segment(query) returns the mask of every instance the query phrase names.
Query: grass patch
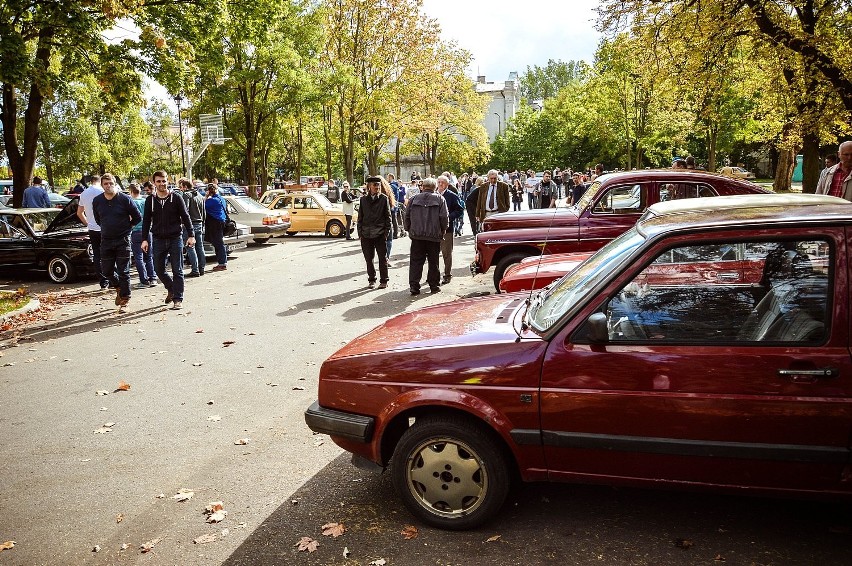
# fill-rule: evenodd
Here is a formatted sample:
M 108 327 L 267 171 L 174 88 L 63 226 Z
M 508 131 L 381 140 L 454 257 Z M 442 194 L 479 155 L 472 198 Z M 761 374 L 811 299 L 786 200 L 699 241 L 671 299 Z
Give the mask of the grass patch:
M 29 302 L 30 298 L 25 288 L 20 288 L 16 291 L 12 292 L 4 292 L 0 293 L 0 315 L 6 314 L 23 306 Z

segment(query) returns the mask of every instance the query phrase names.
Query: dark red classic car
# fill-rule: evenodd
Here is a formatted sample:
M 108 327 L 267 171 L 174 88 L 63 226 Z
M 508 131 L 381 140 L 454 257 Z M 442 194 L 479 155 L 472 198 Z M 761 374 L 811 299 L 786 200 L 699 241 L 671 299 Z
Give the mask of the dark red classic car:
M 725 199 L 710 199 L 698 211 L 666 214 L 665 206 L 608 244 L 551 287 L 531 296 L 501 295 L 456 301 L 400 315 L 351 342 L 324 362 L 320 371 L 318 400 L 305 412 L 308 425 L 355 455 L 352 461 L 390 468 L 392 480 L 406 508 L 423 522 L 443 528 L 460 529 L 478 526 L 500 510 L 515 475 L 527 481 L 565 481 L 852 499 L 852 359 L 849 348 L 852 211 L 849 204 L 781 205 L 768 195 L 751 197 L 746 209 L 729 207 Z M 733 253 L 741 265 L 741 277 L 710 277 L 701 275 L 708 265 L 727 261 Z
M 659 202 L 727 195 L 769 193 L 766 189 L 752 183 L 711 173 L 668 169 L 622 172 L 603 175 L 590 185 L 576 206 L 497 214 L 483 222 L 483 231 L 477 235 L 475 260 L 470 267 L 472 274 L 485 273 L 494 265 L 494 284 L 497 290 L 506 268 L 526 257 L 542 254 L 594 251 L 633 226 L 649 205 Z
M 590 256 L 594 252 L 576 252 L 561 254 L 551 254 L 528 257 L 508 267 L 504 273 L 498 287 L 501 292 L 510 292 L 527 291 L 544 288 L 568 273 Z M 823 204 L 842 204 L 836 197 L 808 195 L 804 199 L 798 194 L 779 194 L 774 197 L 774 202 L 779 205 L 788 205 L 807 206 Z M 700 209 L 702 203 L 686 200 L 679 200 L 677 205 L 671 203 L 653 205 L 646 210 L 642 218 L 657 215 L 657 209 L 662 206 L 668 215 L 674 214 L 680 209 L 694 213 Z M 731 278 L 739 271 L 731 267 L 735 265 L 731 260 L 737 258 L 732 250 L 731 256 L 723 266 L 709 266 L 706 271 L 720 278 Z M 727 206 L 745 211 L 753 199 L 746 196 L 728 196 Z M 824 258 L 814 258 L 814 262 L 825 262 Z M 714 201 L 708 201 L 714 209 Z M 673 257 L 673 262 L 678 260 Z

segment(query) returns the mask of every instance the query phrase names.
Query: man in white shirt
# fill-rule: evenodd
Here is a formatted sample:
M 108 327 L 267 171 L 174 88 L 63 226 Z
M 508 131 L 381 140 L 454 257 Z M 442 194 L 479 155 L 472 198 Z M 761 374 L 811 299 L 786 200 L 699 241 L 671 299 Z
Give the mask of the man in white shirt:
M 101 266 L 101 229 L 95 219 L 92 209 L 92 202 L 96 196 L 105 193 L 101 186 L 99 175 L 92 175 L 89 186 L 80 194 L 77 211 L 77 215 L 80 220 L 87 225 L 90 241 L 93 251 L 94 266 L 99 279 L 100 289 L 106 289 L 109 285 L 109 278 L 104 275 Z

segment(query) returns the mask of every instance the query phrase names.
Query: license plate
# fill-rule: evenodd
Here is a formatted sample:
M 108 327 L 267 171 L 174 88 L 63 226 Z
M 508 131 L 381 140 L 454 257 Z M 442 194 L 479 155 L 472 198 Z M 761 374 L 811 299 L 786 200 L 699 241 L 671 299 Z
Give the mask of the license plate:
M 247 242 L 243 241 L 239 241 L 241 242 L 231 243 L 233 244 L 227 244 L 226 249 L 229 252 L 236 250 L 247 248 Z

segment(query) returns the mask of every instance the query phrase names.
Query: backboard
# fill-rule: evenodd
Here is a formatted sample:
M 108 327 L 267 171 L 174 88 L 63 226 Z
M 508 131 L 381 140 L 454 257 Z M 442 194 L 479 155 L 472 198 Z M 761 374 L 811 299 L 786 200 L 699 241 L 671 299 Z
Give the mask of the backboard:
M 199 115 L 201 144 L 208 143 L 218 145 L 222 145 L 227 138 L 224 137 L 223 121 L 221 116 L 217 114 L 203 114 Z

